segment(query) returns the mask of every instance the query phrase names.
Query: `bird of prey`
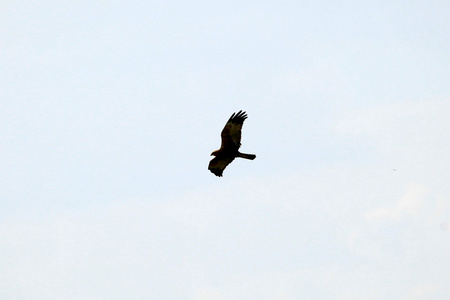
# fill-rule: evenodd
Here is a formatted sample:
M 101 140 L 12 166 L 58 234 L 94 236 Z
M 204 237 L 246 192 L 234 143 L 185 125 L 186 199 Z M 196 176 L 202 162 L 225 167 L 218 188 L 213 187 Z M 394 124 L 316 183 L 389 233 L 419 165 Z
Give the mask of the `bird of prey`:
M 247 119 L 247 114 L 241 110 L 239 112 L 233 113 L 227 122 L 221 133 L 221 140 L 222 140 L 220 149 L 212 152 L 210 156 L 216 156 L 210 161 L 208 169 L 217 176 L 221 177 L 225 168 L 237 157 L 239 157 L 252 160 L 256 158 L 256 155 L 252 154 L 248 154 L 242 153 L 238 151 L 241 145 L 241 131 L 243 124 L 244 120 Z

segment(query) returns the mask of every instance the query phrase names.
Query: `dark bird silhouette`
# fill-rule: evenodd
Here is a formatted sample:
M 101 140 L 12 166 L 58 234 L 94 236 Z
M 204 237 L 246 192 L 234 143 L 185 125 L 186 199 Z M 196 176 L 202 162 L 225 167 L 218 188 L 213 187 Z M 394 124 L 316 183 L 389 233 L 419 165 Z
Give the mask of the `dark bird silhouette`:
M 210 156 L 216 156 L 210 161 L 208 169 L 217 176 L 221 177 L 225 168 L 237 157 L 239 157 L 252 160 L 256 158 L 256 155 L 252 154 L 247 154 L 239 152 L 241 137 L 241 131 L 243 124 L 244 120 L 247 119 L 247 114 L 241 110 L 237 113 L 233 113 L 227 122 L 221 133 L 221 140 L 222 140 L 220 149 L 212 152 Z

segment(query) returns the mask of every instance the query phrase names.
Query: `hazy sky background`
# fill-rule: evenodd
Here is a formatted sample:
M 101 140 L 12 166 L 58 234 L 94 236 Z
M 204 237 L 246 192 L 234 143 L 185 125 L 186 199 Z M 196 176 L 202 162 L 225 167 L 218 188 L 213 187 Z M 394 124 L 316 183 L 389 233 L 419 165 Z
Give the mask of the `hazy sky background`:
M 450 5 L 448 1 L 138 1 L 3 1 L 0 5 L 0 181 L 0 299 L 113 299 L 270 300 L 313 299 L 450 300 L 450 83 Z M 231 113 L 243 109 L 250 115 L 243 128 L 242 152 L 257 154 L 255 161 L 235 160 L 219 179 L 207 170 L 211 152 L 220 146 L 220 132 Z

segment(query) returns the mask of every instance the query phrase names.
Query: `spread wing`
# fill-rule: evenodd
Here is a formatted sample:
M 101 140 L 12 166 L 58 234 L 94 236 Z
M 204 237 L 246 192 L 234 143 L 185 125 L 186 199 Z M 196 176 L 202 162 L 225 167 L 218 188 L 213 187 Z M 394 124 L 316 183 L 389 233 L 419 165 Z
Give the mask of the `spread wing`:
M 222 142 L 221 145 L 221 149 L 228 148 L 233 148 L 238 149 L 241 145 L 240 140 L 241 142 L 241 131 L 243 124 L 244 120 L 247 118 L 247 114 L 241 110 L 237 113 L 233 113 L 229 120 L 227 122 L 224 128 L 221 133 Z
M 235 157 L 230 156 L 228 157 L 216 157 L 210 161 L 208 168 L 209 170 L 217 176 L 221 177 L 224 170 L 227 166 L 228 165 L 233 161 Z

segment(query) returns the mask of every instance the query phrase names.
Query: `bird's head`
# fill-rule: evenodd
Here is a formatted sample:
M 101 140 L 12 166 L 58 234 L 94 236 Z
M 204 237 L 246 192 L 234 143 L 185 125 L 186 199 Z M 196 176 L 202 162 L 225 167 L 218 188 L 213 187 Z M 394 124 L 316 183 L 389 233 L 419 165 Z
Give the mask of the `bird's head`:
M 211 154 L 211 156 L 217 156 L 219 151 L 220 150 L 215 150 L 217 151 L 213 151 Z

